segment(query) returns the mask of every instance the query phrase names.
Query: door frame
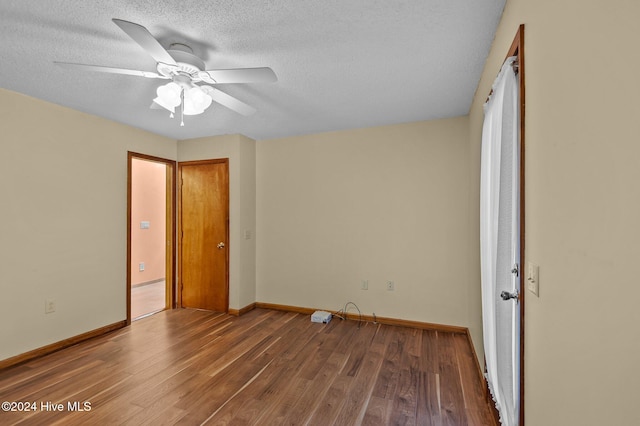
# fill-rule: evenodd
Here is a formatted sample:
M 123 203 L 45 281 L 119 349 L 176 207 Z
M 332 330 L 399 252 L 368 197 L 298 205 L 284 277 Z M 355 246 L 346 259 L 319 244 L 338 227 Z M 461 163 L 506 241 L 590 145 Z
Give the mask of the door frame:
M 165 248 L 165 289 L 166 301 L 165 305 L 172 309 L 176 308 L 176 293 L 175 289 L 176 277 L 176 201 L 176 174 L 177 172 L 176 161 L 135 152 L 128 151 L 127 182 L 127 252 L 126 287 L 126 297 L 127 313 L 126 324 L 130 325 L 132 321 L 131 314 L 131 266 L 132 204 L 132 164 L 134 159 L 149 161 L 165 164 L 167 168 L 166 179 L 166 233 L 168 245 Z
M 519 366 L 519 405 L 518 422 L 519 426 L 524 426 L 525 422 L 525 340 L 525 295 L 527 287 L 525 280 L 525 197 L 525 72 L 524 37 L 525 25 L 520 23 L 505 59 L 516 56 L 515 64 L 517 64 L 519 99 L 519 112 L 518 116 L 520 151 L 519 162 L 519 207 L 520 213 L 519 222 L 519 243 L 520 247 L 519 254 L 519 284 L 520 288 L 518 300 L 520 311 L 519 319 L 520 325 Z M 487 390 L 488 403 L 493 413 L 497 424 L 499 424 L 499 415 Z
M 179 261 L 177 267 L 177 294 L 176 307 L 182 307 L 182 293 L 183 289 L 182 272 L 182 240 L 183 236 L 182 225 L 182 171 L 183 167 L 198 165 L 219 164 L 225 164 L 226 168 L 227 184 L 230 185 L 229 167 L 229 158 L 213 159 L 177 162 L 178 174 L 177 173 L 178 182 L 178 196 L 177 200 L 178 208 L 177 249 Z M 226 220 L 225 227 L 226 250 L 225 251 L 225 290 L 226 294 L 225 301 L 225 313 L 228 313 L 229 309 L 230 288 L 229 290 L 230 264 L 230 186 L 227 189 L 227 197 L 225 209 Z
M 519 276 L 520 286 L 520 293 L 519 297 L 520 309 L 520 342 L 519 355 L 520 359 L 519 418 L 519 425 L 524 426 L 525 422 L 524 410 L 525 410 L 524 398 L 525 372 L 524 356 L 525 342 L 525 295 L 527 287 L 525 280 L 525 192 L 525 66 L 524 43 L 524 24 L 520 24 L 518 28 L 507 57 L 515 56 L 518 65 L 519 85 L 519 113 L 518 117 L 520 146 L 519 183 L 519 198 L 520 220 L 519 232 L 520 236 L 519 240 L 520 248 L 520 272 Z

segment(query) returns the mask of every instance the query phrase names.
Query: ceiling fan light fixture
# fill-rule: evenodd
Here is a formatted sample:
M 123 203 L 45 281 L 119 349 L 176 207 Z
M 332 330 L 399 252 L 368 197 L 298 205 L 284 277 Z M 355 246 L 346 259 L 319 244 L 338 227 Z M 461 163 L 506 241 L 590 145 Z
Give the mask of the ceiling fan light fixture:
M 164 104 L 162 99 L 158 97 L 154 98 L 153 102 L 159 106 L 169 111 L 171 113 L 170 115 L 172 119 L 172 115 L 175 113 L 175 107 L 168 105 Z
M 157 97 L 152 101 L 164 108 L 172 112 L 175 112 L 175 107 L 181 104 L 181 96 L 182 88 L 177 84 L 173 82 L 158 87 L 156 91 Z
M 202 114 L 214 101 L 240 114 L 247 116 L 255 113 L 256 109 L 229 95 L 205 84 L 199 87 L 196 83 L 218 84 L 274 82 L 278 80 L 272 69 L 267 67 L 205 70 L 206 66 L 203 60 L 194 54 L 190 46 L 177 42 L 170 45 L 168 51 L 143 25 L 115 18 L 111 20 L 155 60 L 157 72 L 152 72 L 119 68 L 61 62 L 53 62 L 62 67 L 107 73 L 128 75 L 148 78 L 172 80 L 156 89 L 157 95 L 151 105 L 151 109 L 165 108 L 173 119 L 176 108 L 181 105 L 181 126 L 185 125 L 182 116 Z
M 212 102 L 212 98 L 208 95 L 198 86 L 193 87 L 185 90 L 184 93 L 184 98 L 183 111 L 185 115 L 197 115 L 202 113 L 210 106 Z

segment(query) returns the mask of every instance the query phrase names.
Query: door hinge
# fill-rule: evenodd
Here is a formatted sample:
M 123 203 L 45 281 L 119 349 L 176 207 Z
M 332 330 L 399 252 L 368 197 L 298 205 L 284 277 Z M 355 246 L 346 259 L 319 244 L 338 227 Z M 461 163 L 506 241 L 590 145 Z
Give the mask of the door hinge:
M 519 267 L 518 263 L 515 263 L 512 268 L 511 273 L 515 275 L 517 278 L 519 275 Z

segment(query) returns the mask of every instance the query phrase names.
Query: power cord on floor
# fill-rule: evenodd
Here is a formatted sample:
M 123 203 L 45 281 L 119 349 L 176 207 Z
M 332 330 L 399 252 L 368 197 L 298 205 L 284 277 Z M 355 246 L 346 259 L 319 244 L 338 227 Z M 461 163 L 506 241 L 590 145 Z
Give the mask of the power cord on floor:
M 346 303 L 342 309 L 334 313 L 333 316 L 337 317 L 343 320 L 344 320 L 348 319 L 347 310 L 347 309 L 349 305 L 353 305 L 353 307 L 355 307 L 358 312 L 359 317 L 358 324 L 358 328 L 362 327 L 361 326 L 362 321 L 363 321 L 361 312 L 357 305 L 354 303 L 350 301 Z

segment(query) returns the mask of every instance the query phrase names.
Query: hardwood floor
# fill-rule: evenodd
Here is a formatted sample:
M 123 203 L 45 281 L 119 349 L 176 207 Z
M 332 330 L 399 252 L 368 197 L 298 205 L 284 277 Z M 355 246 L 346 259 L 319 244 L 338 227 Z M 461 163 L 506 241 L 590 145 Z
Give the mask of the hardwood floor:
M 165 309 L 165 280 L 153 283 L 137 286 L 133 286 L 131 289 L 131 316 L 133 320 L 152 313 Z
M 258 309 L 239 317 L 203 311 L 182 309 L 165 311 L 135 322 L 131 326 L 0 372 L 0 401 L 34 402 L 36 410 L 28 412 L 0 412 L 0 424 L 51 425 L 113 424 L 258 425 L 288 424 L 331 425 L 493 425 L 466 335 L 376 324 L 334 319 L 328 325 L 311 323 L 308 315 Z M 88 411 L 69 411 L 74 404 Z M 62 410 L 53 411 L 54 404 L 62 404 Z

